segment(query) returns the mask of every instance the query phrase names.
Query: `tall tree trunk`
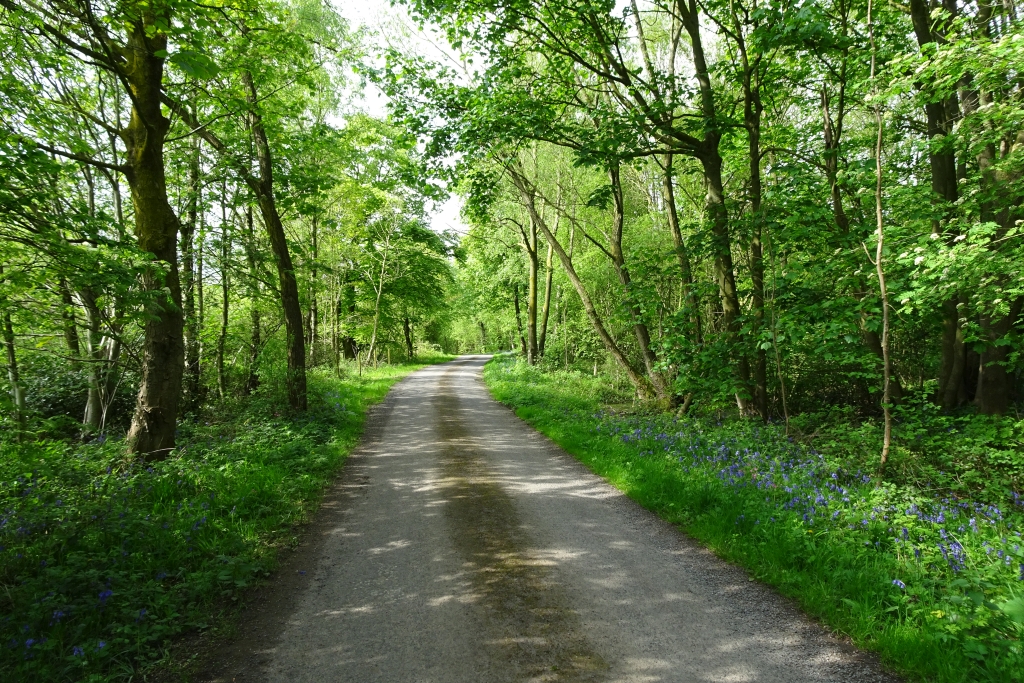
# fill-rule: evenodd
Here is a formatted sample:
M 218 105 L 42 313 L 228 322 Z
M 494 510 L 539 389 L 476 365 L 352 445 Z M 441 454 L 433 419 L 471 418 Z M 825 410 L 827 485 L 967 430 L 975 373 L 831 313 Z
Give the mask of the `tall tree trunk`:
M 331 339 L 332 361 L 333 367 L 336 371 L 340 369 L 341 355 L 340 329 L 341 307 L 341 290 L 339 280 L 336 276 L 332 278 L 331 305 Z
M 311 220 L 311 262 L 310 285 L 310 296 L 308 358 L 309 365 L 315 364 L 315 354 L 318 335 L 319 320 L 317 304 L 317 291 L 318 279 L 317 264 L 319 256 L 318 251 L 318 222 L 315 212 Z
M 925 104 L 928 130 L 932 199 L 939 209 L 939 215 L 933 220 L 933 233 L 938 235 L 946 232 L 945 221 L 950 217 L 959 197 L 956 158 L 951 145 L 939 146 L 952 131 L 953 122 L 959 119 L 960 115 L 958 98 L 954 92 L 949 98 Z M 962 332 L 959 320 L 960 314 L 957 305 L 961 297 L 955 294 L 941 306 L 943 324 L 942 328 L 941 355 L 936 400 L 946 410 L 954 408 L 959 385 L 963 382 Z M 933 21 L 931 9 L 925 0 L 910 0 L 909 6 L 915 34 L 922 50 L 930 43 L 945 43 L 941 31 L 932 31 Z M 952 2 L 952 9 L 957 9 Z
M 751 230 L 750 255 L 752 312 L 752 332 L 754 340 L 754 365 L 753 370 L 754 388 L 754 408 L 763 420 L 768 420 L 766 352 L 760 339 L 764 326 L 764 270 L 762 240 L 763 218 L 761 213 L 762 207 L 761 150 L 760 146 L 762 113 L 763 108 L 760 96 L 760 58 L 758 54 L 752 58 L 748 53 L 743 28 L 737 16 L 733 11 L 734 28 L 742 70 L 742 85 L 744 101 L 744 123 L 748 139 L 749 188 Z
M 344 304 L 346 305 L 348 314 L 348 320 L 353 319 L 356 313 L 356 295 L 354 283 L 350 281 L 350 273 L 347 273 L 344 289 Z M 347 333 L 342 338 L 342 346 L 343 356 L 347 359 L 352 360 L 356 359 L 358 352 L 356 338 L 349 333 L 348 321 L 344 327 Z M 342 306 L 342 301 L 339 297 L 339 306 Z
M 307 406 L 306 371 L 306 357 L 301 308 L 296 277 L 282 221 L 277 208 L 273 184 L 273 161 L 269 143 L 258 107 L 258 96 L 251 73 L 245 70 L 242 78 L 251 112 L 251 128 L 259 164 L 259 177 L 253 188 L 256 194 L 278 270 L 280 295 L 285 319 L 288 372 L 287 377 L 288 404 L 294 409 L 305 411 Z
M 78 360 L 81 354 L 79 336 L 78 334 L 74 300 L 66 279 L 62 275 L 59 279 L 59 289 L 61 297 L 61 315 L 65 342 L 72 360 L 73 367 L 78 367 Z
M 975 401 L 980 413 L 987 415 L 1003 415 L 1009 407 L 1012 388 L 1012 379 L 1007 370 L 1006 363 L 1011 347 L 1001 343 L 1006 335 L 1010 333 L 1020 315 L 1024 300 L 1018 298 L 1012 303 L 1008 314 L 995 316 L 983 315 L 978 318 L 986 344 L 980 355 L 979 370 Z
M 124 74 L 132 91 L 132 109 L 129 123 L 121 134 L 126 147 L 127 175 L 134 209 L 136 237 L 139 249 L 155 256 L 155 267 L 143 271 L 142 286 L 151 296 L 146 306 L 146 318 L 142 355 L 140 387 L 127 441 L 130 450 L 150 458 L 162 458 L 169 455 L 175 444 L 175 432 L 184 365 L 184 349 L 182 304 L 177 259 L 178 220 L 167 199 L 163 149 L 170 122 L 161 111 L 163 69 L 168 40 L 159 25 L 170 22 L 170 17 L 145 7 L 129 29 L 128 48 L 124 52 Z
M 229 318 L 229 252 L 230 236 L 228 224 L 226 204 L 227 200 L 227 186 L 224 180 L 221 201 L 222 214 L 221 221 L 220 277 L 221 293 L 221 322 L 217 345 L 217 353 L 216 360 L 218 397 L 223 400 L 226 395 L 225 358 L 225 349 Z
M 205 251 L 206 229 L 205 220 L 201 212 L 199 222 L 196 250 L 196 281 L 195 285 L 197 305 L 196 325 L 197 329 L 196 334 L 197 346 L 196 367 L 195 371 L 197 384 L 197 398 L 202 399 L 205 393 L 202 381 L 202 359 L 203 355 L 202 332 L 205 322 L 205 289 L 204 285 L 205 271 Z
M 528 358 L 528 345 L 524 333 L 522 321 L 520 301 L 519 290 L 519 284 L 514 282 L 512 286 L 513 290 L 513 299 L 516 323 L 521 346 L 521 352 L 524 358 Z
M 250 324 L 251 328 L 250 339 L 250 352 L 248 376 L 243 387 L 244 395 L 250 395 L 259 387 L 258 361 L 262 344 L 261 335 L 261 316 L 259 306 L 259 299 L 260 293 L 255 232 L 253 222 L 253 213 L 251 204 L 247 204 L 246 211 L 246 250 L 249 272 Z
M 2 328 L 6 359 L 6 366 L 11 397 L 14 410 L 14 419 L 19 428 L 23 428 L 25 423 L 26 403 L 24 390 L 21 384 L 16 352 L 15 341 L 12 319 L 9 310 L 3 309 Z M 3 267 L 0 263 L 0 275 L 3 275 Z
M 966 392 L 967 350 L 964 340 L 963 328 L 960 322 L 960 303 L 967 304 L 965 297 L 944 301 L 943 322 L 943 345 L 942 368 L 940 374 L 940 387 L 939 404 L 945 410 L 951 410 L 966 400 Z M 948 361 L 949 365 L 948 371 L 945 366 Z M 946 381 L 942 382 L 944 376 Z
M 100 424 L 100 431 L 104 430 L 109 409 L 114 400 L 117 388 L 121 380 L 120 367 L 120 359 L 122 348 L 122 343 L 116 335 L 105 338 L 103 355 L 104 359 L 104 369 L 102 387 L 102 399 L 103 403 Z M 119 334 L 122 330 L 114 329 L 115 334 Z
M 538 354 L 538 336 L 537 332 L 538 312 L 538 290 L 539 262 L 537 232 L 537 228 L 533 221 L 530 221 L 530 230 L 528 235 L 523 238 L 528 238 L 527 251 L 528 256 L 529 272 L 527 299 L 527 361 L 531 366 L 537 362 Z
M 366 356 L 366 361 L 369 363 L 376 349 L 377 336 L 380 317 L 380 310 L 383 291 L 385 287 L 387 272 L 387 264 L 390 253 L 390 243 L 392 236 L 389 231 L 384 244 L 384 251 L 382 255 L 378 282 L 376 288 L 376 295 L 374 307 L 374 313 L 370 344 L 369 345 Z
M 541 316 L 539 325 L 538 356 L 544 357 L 547 336 L 553 281 L 553 259 L 554 253 L 550 244 L 548 244 L 545 265 L 545 285 Z M 553 232 L 557 234 L 558 223 L 555 224 Z
M 697 156 L 702 165 L 707 187 L 705 210 L 711 230 L 714 258 L 713 271 L 719 290 L 726 338 L 734 361 L 734 373 L 737 385 L 737 401 L 741 413 L 749 413 L 748 401 L 750 394 L 750 368 L 746 350 L 739 337 L 741 309 L 737 291 L 731 250 L 732 246 L 722 173 L 723 162 L 720 151 L 721 132 L 717 114 L 714 91 L 704 51 L 697 0 L 676 0 L 676 8 L 690 41 L 695 74 L 699 86 L 704 126 L 703 144 Z
M 198 222 L 201 202 L 200 169 L 201 142 L 199 138 L 195 138 L 189 164 L 189 193 L 186 220 L 181 226 L 180 245 L 182 260 L 183 309 L 185 340 L 184 397 L 187 407 L 195 409 L 200 399 L 200 323 L 196 309 L 196 264 L 194 243 Z
M 85 314 L 85 333 L 87 368 L 87 397 L 83 420 L 83 435 L 99 430 L 103 415 L 103 351 L 101 330 L 101 311 L 94 291 L 87 287 L 78 292 Z
M 883 355 L 883 395 L 882 404 L 884 420 L 883 446 L 880 458 L 880 466 L 883 471 L 886 467 L 891 445 L 892 429 L 891 380 L 889 305 L 884 265 L 884 230 L 882 197 L 883 177 L 882 159 L 884 130 L 881 107 L 876 98 L 873 109 L 877 133 L 875 149 L 875 187 L 876 247 L 875 264 L 882 309 L 882 328 L 881 343 Z M 867 12 L 871 53 L 870 64 L 870 76 L 874 98 L 878 97 L 877 89 L 873 83 L 876 75 L 876 47 L 873 16 L 873 1 L 869 0 Z
M 14 332 L 10 313 L 5 311 L 3 317 L 3 329 L 6 357 L 7 370 L 11 396 L 14 408 L 14 414 L 15 420 L 20 426 L 24 426 L 25 421 L 26 405 L 24 389 L 21 385 L 16 353 Z
M 683 298 L 684 304 L 688 312 L 693 329 L 692 334 L 692 341 L 699 344 L 703 335 L 700 309 L 695 295 L 691 264 L 688 250 L 683 239 L 680 226 L 674 188 L 674 154 L 666 154 L 660 162 L 663 171 L 661 191 L 669 226 L 673 241 L 673 245 L 680 271 Z
M 741 414 L 749 414 L 750 382 L 750 365 L 740 335 L 740 320 L 741 310 L 735 281 L 728 216 L 724 200 L 724 187 L 722 175 L 722 159 L 718 152 L 716 141 L 713 149 L 702 162 L 707 183 L 706 211 L 711 224 L 712 244 L 715 254 L 713 268 L 715 278 L 719 291 L 725 335 L 734 361 L 734 373 L 737 384 L 737 403 Z
M 414 348 L 411 323 L 409 317 L 405 316 L 403 322 L 403 326 L 406 345 L 407 355 L 410 360 L 413 360 L 415 356 L 414 352 Z
M 649 380 L 634 367 L 608 332 L 584 284 L 578 275 L 568 255 L 537 210 L 534 189 L 528 180 L 513 164 L 505 166 L 520 195 L 521 202 L 555 251 L 566 274 L 579 296 L 589 321 L 608 352 L 623 370 L 639 395 L 643 398 L 655 397 L 655 391 Z

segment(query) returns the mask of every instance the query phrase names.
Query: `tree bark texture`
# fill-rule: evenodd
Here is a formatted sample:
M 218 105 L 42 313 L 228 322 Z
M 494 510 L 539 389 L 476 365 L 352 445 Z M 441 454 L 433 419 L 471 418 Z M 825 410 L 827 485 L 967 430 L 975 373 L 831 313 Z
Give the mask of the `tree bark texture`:
M 168 201 L 164 163 L 164 141 L 171 122 L 161 112 L 164 59 L 168 38 L 156 28 L 157 20 L 166 21 L 169 17 L 158 17 L 147 9 L 129 28 L 127 48 L 124 52 L 124 75 L 132 91 L 133 104 L 129 122 L 121 134 L 126 147 L 127 177 L 134 209 L 136 238 L 140 249 L 155 256 L 154 265 L 143 273 L 142 285 L 151 296 L 147 304 L 139 391 L 127 441 L 130 451 L 155 459 L 168 456 L 175 445 L 175 432 L 184 365 L 184 347 L 182 305 L 177 259 L 178 219 Z

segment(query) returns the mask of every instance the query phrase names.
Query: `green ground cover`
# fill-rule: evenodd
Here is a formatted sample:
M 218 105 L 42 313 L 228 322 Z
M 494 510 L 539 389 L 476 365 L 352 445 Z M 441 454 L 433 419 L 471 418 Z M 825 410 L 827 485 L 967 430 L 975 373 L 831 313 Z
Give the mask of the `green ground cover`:
M 845 415 L 806 415 L 793 422 L 788 437 L 783 426 L 732 419 L 677 417 L 631 405 L 628 391 L 601 377 L 532 368 L 510 356 L 499 356 L 485 367 L 484 378 L 495 397 L 638 502 L 676 524 L 724 558 L 748 568 L 752 575 L 799 601 L 805 610 L 859 645 L 879 652 L 886 664 L 917 681 L 1024 681 L 1024 539 L 1022 424 L 1012 419 L 940 416 L 923 403 L 910 403 L 898 414 L 896 450 L 884 480 L 876 473 L 880 439 L 877 425 Z
M 309 412 L 299 416 L 286 414 L 278 397 L 269 394 L 217 405 L 197 419 L 181 423 L 177 450 L 165 461 L 144 464 L 126 457 L 121 442 L 99 439 L 89 443 L 40 437 L 0 443 L 0 681 L 128 680 L 165 658 L 173 635 L 207 627 L 273 568 L 277 549 L 293 541 L 298 527 L 315 511 L 325 489 L 359 438 L 368 406 L 380 401 L 395 382 L 423 364 L 371 368 L 342 378 L 320 371 L 309 372 Z

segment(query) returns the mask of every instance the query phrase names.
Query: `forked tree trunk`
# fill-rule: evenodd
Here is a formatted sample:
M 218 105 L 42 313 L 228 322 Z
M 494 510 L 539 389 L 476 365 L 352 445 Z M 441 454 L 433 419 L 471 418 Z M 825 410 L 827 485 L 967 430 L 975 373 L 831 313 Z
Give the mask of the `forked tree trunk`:
M 882 195 L 883 179 L 882 157 L 884 128 L 880 102 L 876 101 L 872 104 L 876 127 L 875 162 L 875 186 L 874 190 L 876 229 L 876 247 L 875 264 L 882 309 L 882 328 L 881 343 L 883 355 L 883 395 L 882 404 L 884 420 L 883 446 L 880 458 L 880 468 L 885 471 L 891 446 L 892 431 L 891 378 L 889 304 L 884 265 L 884 242 L 885 238 Z M 876 47 L 873 17 L 873 1 L 869 0 L 868 4 L 867 15 L 871 53 L 870 64 L 870 80 L 874 81 L 876 73 Z M 875 98 L 879 97 L 877 89 L 872 82 L 873 94 Z
M 99 430 L 103 415 L 103 375 L 102 371 L 103 355 L 101 328 L 101 312 L 94 291 L 86 286 L 78 293 L 85 313 L 85 337 L 87 368 L 87 398 L 83 418 L 83 435 Z

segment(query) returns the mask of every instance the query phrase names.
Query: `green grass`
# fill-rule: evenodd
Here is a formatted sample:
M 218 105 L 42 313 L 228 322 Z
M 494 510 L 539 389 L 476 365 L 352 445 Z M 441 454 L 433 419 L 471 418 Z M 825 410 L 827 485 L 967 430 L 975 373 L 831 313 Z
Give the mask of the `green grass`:
M 165 461 L 147 464 L 127 459 L 119 441 L 83 443 L 52 439 L 0 444 L 0 681 L 127 681 L 165 659 L 173 636 L 212 625 L 274 567 L 277 550 L 293 541 L 299 528 L 317 508 L 323 493 L 360 436 L 367 408 L 382 399 L 394 383 L 423 364 L 364 369 L 362 376 L 337 377 L 316 370 L 309 374 L 309 411 L 302 415 L 289 415 L 274 392 L 211 407 L 201 418 L 181 424 L 177 450 Z
M 485 367 L 484 378 L 496 398 L 639 503 L 677 525 L 725 559 L 747 568 L 754 576 L 798 601 L 805 611 L 865 648 L 877 651 L 888 666 L 914 679 L 947 682 L 1024 680 L 1024 554 L 1020 530 L 1024 524 L 1024 499 L 1010 498 L 999 507 L 971 500 L 965 491 L 935 490 L 936 484 L 903 478 L 880 485 L 863 472 L 872 472 L 874 452 L 861 452 L 832 432 L 821 452 L 786 437 L 782 429 L 741 420 L 684 419 L 639 409 L 604 379 L 569 372 L 546 372 L 500 356 Z

